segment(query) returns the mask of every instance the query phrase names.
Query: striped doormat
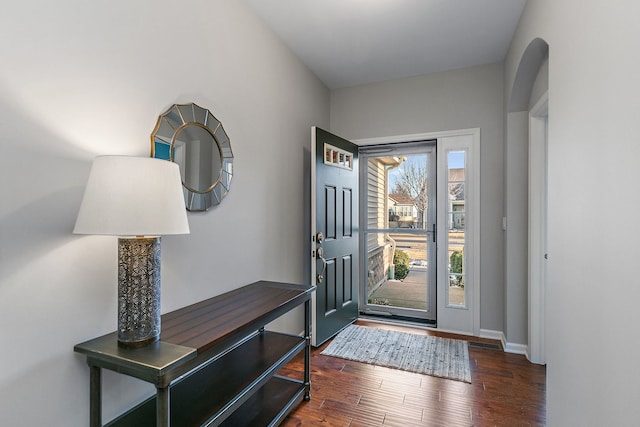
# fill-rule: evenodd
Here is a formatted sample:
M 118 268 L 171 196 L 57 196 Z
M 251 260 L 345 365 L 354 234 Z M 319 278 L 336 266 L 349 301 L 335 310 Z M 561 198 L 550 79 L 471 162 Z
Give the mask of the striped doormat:
M 468 342 L 461 340 L 421 335 L 375 328 L 350 325 L 337 335 L 321 354 L 381 366 L 471 383 L 471 376 L 469 363 Z

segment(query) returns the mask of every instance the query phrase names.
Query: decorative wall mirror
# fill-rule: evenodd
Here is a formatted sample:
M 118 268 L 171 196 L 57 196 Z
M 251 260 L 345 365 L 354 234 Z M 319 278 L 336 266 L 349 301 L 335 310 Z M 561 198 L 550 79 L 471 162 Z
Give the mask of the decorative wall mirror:
M 210 111 L 193 103 L 187 104 L 175 104 L 159 117 L 151 136 L 151 157 L 159 158 L 175 162 L 179 165 L 181 174 L 186 207 L 190 211 L 205 211 L 213 205 L 219 204 L 228 192 L 233 174 L 232 166 L 233 156 L 228 136 L 221 124 Z

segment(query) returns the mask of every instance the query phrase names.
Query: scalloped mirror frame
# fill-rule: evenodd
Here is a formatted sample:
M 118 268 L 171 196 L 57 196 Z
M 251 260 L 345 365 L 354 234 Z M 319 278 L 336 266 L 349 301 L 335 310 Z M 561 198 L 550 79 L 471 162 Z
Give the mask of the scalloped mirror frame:
M 192 103 L 186 104 L 175 104 L 160 116 L 151 135 L 151 157 L 159 158 L 177 163 L 180 168 L 186 207 L 189 211 L 206 211 L 212 206 L 218 205 L 228 193 L 233 175 L 233 156 L 228 135 L 221 124 L 209 110 Z

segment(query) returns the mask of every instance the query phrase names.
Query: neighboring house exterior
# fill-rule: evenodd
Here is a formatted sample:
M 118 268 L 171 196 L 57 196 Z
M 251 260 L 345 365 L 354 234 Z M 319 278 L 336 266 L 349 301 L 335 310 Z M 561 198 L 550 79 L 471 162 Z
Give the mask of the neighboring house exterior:
M 449 169 L 449 195 L 448 199 L 449 203 L 448 209 L 449 215 L 449 229 L 458 230 L 464 230 L 465 220 L 465 209 L 464 168 L 457 168 L 455 169 Z
M 411 197 L 403 194 L 389 194 L 388 199 L 389 225 L 390 228 L 415 228 L 418 221 L 418 211 Z

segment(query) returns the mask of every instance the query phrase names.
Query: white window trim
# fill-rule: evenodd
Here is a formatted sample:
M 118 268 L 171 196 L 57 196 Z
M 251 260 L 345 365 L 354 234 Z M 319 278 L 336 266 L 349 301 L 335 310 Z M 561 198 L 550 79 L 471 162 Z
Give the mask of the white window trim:
M 480 150 L 480 130 L 476 128 L 458 132 L 454 135 L 450 135 L 438 138 L 438 231 L 442 230 L 438 235 L 438 324 L 442 329 L 480 336 Z M 448 259 L 448 244 L 447 221 L 448 172 L 447 157 L 450 151 L 466 151 L 465 175 L 465 306 L 448 306 L 448 287 L 449 283 L 447 271 Z
M 327 143 L 324 143 L 323 154 L 323 161 L 325 165 L 327 165 L 349 170 L 353 170 L 353 156 L 350 152 L 346 151 Z M 331 160 L 327 160 L 327 154 L 328 150 L 331 155 Z M 337 156 L 338 159 L 334 160 L 333 157 L 334 152 Z

